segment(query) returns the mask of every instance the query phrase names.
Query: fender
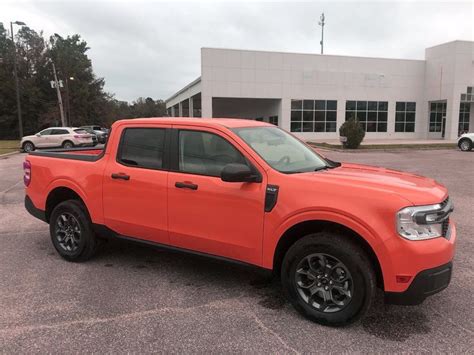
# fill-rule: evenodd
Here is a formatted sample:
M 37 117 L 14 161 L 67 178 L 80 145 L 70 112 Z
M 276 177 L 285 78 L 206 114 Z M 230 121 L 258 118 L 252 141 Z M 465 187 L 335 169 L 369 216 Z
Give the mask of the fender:
M 91 208 L 94 204 L 90 200 L 89 196 L 87 194 L 78 184 L 71 180 L 63 177 L 52 181 L 45 190 L 47 191 L 45 199 L 42 203 L 42 209 L 46 210 L 46 202 L 48 197 L 53 190 L 60 187 L 67 188 L 73 191 L 81 198 L 85 205 L 93 222 L 98 223 L 102 223 L 103 218 L 102 217 L 101 209 Z
M 352 230 L 364 239 L 370 246 L 374 252 L 378 260 L 382 270 L 383 275 L 389 275 L 393 274 L 393 268 L 390 257 L 385 245 L 382 240 L 372 228 L 362 221 L 341 211 L 323 210 L 306 210 L 290 216 L 273 231 L 266 232 L 264 236 L 263 261 L 263 267 L 269 269 L 273 269 L 273 261 L 277 245 L 284 233 L 292 227 L 300 223 L 305 222 L 318 220 L 336 223 L 344 226 Z

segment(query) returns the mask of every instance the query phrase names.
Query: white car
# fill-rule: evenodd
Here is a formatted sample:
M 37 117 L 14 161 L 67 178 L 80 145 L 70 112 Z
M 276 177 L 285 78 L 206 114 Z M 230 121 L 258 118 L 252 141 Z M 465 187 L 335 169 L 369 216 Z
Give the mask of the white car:
M 94 146 L 97 144 L 97 139 L 94 134 L 90 134 L 84 130 L 79 128 L 61 127 L 51 127 L 41 131 L 37 134 L 23 137 L 21 141 L 21 148 L 26 152 L 30 152 L 38 148 L 43 148 L 62 147 L 66 149 L 75 147 Z
M 462 134 L 458 139 L 457 143 L 459 148 L 463 151 L 471 151 L 474 146 L 474 133 L 464 133 L 466 134 Z

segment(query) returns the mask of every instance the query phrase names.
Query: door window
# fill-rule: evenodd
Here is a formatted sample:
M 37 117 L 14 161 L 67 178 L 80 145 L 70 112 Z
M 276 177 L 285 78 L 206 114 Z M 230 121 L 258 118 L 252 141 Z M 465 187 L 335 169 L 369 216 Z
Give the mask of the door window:
M 46 129 L 40 132 L 40 134 L 41 136 L 50 135 L 52 134 L 53 129 Z
M 69 134 L 69 132 L 67 130 L 63 129 L 56 129 L 52 130 L 51 136 L 52 135 L 58 135 Z
M 130 166 L 154 169 L 161 169 L 163 166 L 163 155 L 165 136 L 165 130 L 157 128 L 128 128 L 123 131 L 117 158 L 118 162 Z
M 201 131 L 191 131 L 183 130 L 179 132 L 179 170 L 182 172 L 219 177 L 225 165 L 233 163 L 247 164 L 245 157 L 230 143 L 218 135 Z

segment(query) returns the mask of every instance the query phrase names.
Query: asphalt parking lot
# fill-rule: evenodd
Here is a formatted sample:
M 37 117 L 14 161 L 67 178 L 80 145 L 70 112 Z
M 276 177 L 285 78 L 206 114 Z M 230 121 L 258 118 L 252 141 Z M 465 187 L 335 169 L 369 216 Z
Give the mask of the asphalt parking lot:
M 109 242 L 93 260 L 82 264 L 67 263 L 57 255 L 49 239 L 48 226 L 28 215 L 23 206 L 22 153 L 0 158 L 0 353 L 49 352 L 53 353 L 102 352 L 112 353 L 121 352 L 221 353 L 225 352 L 274 353 L 340 352 L 429 352 L 468 353 L 474 350 L 474 152 L 466 153 L 455 150 L 435 150 L 429 151 L 371 152 L 344 153 L 324 152 L 330 159 L 384 166 L 430 176 L 447 186 L 456 208 L 453 216 L 458 228 L 458 241 L 453 278 L 449 288 L 415 307 L 385 306 L 380 295 L 366 318 L 351 326 L 338 329 L 320 326 L 303 319 L 280 295 L 279 286 L 265 274 L 240 266 L 172 252 L 150 249 L 123 242 Z

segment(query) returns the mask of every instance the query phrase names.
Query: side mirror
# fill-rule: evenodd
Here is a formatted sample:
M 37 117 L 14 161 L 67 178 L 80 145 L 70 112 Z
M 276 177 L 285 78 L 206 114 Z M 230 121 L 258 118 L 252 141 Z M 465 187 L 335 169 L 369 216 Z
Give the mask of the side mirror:
M 221 179 L 226 182 L 261 182 L 260 176 L 254 173 L 250 168 L 250 167 L 244 164 L 239 164 L 233 163 L 231 164 L 227 164 L 223 169 L 221 173 Z
M 40 137 L 42 135 L 39 133 L 34 134 L 38 137 Z

